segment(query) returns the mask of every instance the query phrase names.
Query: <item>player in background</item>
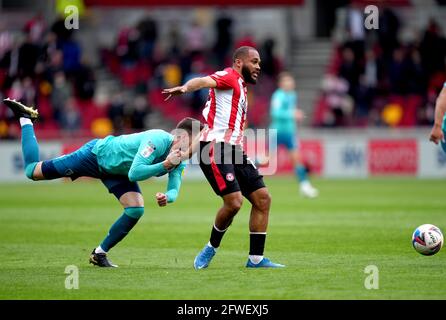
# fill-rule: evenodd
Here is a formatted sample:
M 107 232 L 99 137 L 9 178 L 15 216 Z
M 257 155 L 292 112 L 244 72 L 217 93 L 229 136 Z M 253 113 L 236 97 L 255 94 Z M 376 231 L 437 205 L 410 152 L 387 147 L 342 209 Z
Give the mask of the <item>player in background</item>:
M 258 52 L 255 48 L 244 46 L 234 51 L 232 68 L 227 68 L 209 76 L 191 79 L 181 86 L 162 90 L 168 97 L 189 93 L 204 88 L 209 88 L 209 97 L 203 112 L 207 125 L 200 137 L 200 167 L 216 194 L 222 198 L 224 204 L 218 211 L 211 231 L 210 240 L 199 253 L 194 260 L 194 268 L 198 270 L 208 266 L 220 245 L 222 238 L 242 205 L 244 196 L 252 205 L 249 224 L 250 238 L 250 248 L 246 267 L 251 268 L 265 267 L 270 268 L 284 267 L 272 262 L 263 256 L 271 201 L 270 195 L 256 167 L 243 151 L 243 139 L 248 105 L 247 96 L 247 84 L 256 84 L 260 71 L 260 57 Z
M 298 97 L 296 91 L 295 81 L 291 74 L 287 72 L 283 72 L 278 77 L 278 88 L 273 94 L 271 100 L 270 112 L 271 120 L 270 128 L 277 130 L 277 146 L 283 145 L 287 150 L 290 158 L 292 162 L 295 174 L 300 184 L 300 194 L 306 197 L 313 198 L 318 197 L 318 190 L 313 187 L 308 179 L 307 171 L 303 163 L 302 156 L 299 150 L 299 142 L 297 136 L 297 121 L 301 121 L 304 117 L 304 113 L 298 107 Z
M 22 149 L 26 176 L 32 180 L 50 180 L 64 177 L 68 177 L 74 180 L 82 176 L 100 179 L 109 191 L 116 197 L 123 207 L 124 212 L 111 227 L 107 235 L 99 246 L 93 250 L 90 256 L 90 263 L 102 267 L 117 267 L 107 257 L 107 252 L 125 237 L 143 215 L 144 211 L 144 200 L 137 182 L 151 178 L 168 174 L 167 193 L 158 192 L 155 196 L 158 205 L 162 207 L 176 200 L 180 189 L 185 162 L 181 162 L 181 155 L 184 150 L 188 150 L 194 138 L 192 132 L 199 134 L 202 124 L 197 120 L 190 118 L 185 118 L 178 123 L 176 128 L 170 133 L 163 130 L 148 130 L 140 133 L 118 136 L 108 136 L 103 139 L 94 139 L 84 145 L 73 153 L 49 160 L 39 161 L 39 148 L 34 131 L 33 123 L 38 117 L 38 111 L 13 100 L 6 99 L 2 101 L 14 112 L 20 122 L 22 133 Z
M 445 153 L 446 151 L 446 143 L 445 139 L 446 131 L 446 82 L 443 88 L 440 93 L 436 101 L 435 112 L 435 117 L 433 127 L 430 134 L 430 140 L 436 144 L 440 143 L 440 144 Z

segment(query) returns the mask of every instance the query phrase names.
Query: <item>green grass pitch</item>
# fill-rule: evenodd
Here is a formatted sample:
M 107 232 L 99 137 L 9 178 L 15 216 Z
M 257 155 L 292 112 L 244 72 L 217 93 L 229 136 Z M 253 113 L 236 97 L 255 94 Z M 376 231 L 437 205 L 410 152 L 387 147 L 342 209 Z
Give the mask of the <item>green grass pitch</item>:
M 22 184 L 0 184 L 0 299 L 446 299 L 446 249 L 431 257 L 420 256 L 411 246 L 411 234 L 418 225 L 431 222 L 446 231 L 446 219 L 445 182 L 441 180 L 420 180 L 408 178 L 389 178 L 362 180 L 315 180 L 322 196 L 314 201 L 298 197 L 297 186 L 292 177 L 266 179 L 273 198 L 265 255 L 273 260 L 287 265 L 286 269 L 264 270 L 247 270 L 245 266 L 249 246 L 248 223 L 250 205 L 247 200 L 223 240 L 222 245 L 208 269 L 195 272 L 192 266 L 195 255 L 208 240 L 215 213 L 221 201 L 205 182 L 185 181 L 178 202 L 165 208 L 156 207 L 154 194 L 165 189 L 165 181 L 149 181 L 141 184 L 146 202 L 146 214 L 128 237 L 110 252 L 111 260 L 120 265 L 119 269 L 102 269 L 88 264 L 89 252 L 100 242 L 110 226 L 122 212 L 119 204 L 100 183 L 92 181 L 79 181 L 72 183 L 31 182 Z M 379 290 L 367 290 L 364 285 L 367 275 L 363 272 L 367 265 L 377 265 L 379 272 Z M 65 267 L 72 264 L 79 268 L 79 289 L 65 289 Z

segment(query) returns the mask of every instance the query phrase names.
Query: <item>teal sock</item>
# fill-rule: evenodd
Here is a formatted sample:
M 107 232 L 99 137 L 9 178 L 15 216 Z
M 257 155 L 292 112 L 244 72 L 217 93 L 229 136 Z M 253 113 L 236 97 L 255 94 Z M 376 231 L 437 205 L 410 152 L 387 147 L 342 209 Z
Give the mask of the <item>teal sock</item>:
M 300 182 L 304 182 L 308 180 L 306 168 L 304 166 L 298 165 L 295 169 L 295 173 L 299 181 Z
M 117 219 L 110 229 L 108 234 L 99 246 L 106 252 L 107 252 L 123 239 L 128 233 L 135 225 L 144 212 L 144 208 L 140 207 L 132 207 L 125 209 L 123 214 Z
M 28 178 L 32 179 L 32 175 L 35 167 L 39 161 L 39 148 L 37 140 L 35 135 L 33 126 L 29 124 L 22 126 L 22 151 L 24 164 L 25 172 Z

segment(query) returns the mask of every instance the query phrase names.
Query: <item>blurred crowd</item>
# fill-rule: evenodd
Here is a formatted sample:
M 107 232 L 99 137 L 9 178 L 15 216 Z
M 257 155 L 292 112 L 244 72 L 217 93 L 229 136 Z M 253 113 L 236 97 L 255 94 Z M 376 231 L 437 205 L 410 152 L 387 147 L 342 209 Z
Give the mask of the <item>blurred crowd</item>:
M 160 38 L 159 25 L 152 17 L 146 17 L 133 26 L 124 27 L 118 34 L 115 47 L 110 50 L 106 48 L 102 50 L 102 59 L 109 70 L 120 79 L 124 87 L 133 93 L 130 97 L 136 96 L 142 101 L 146 98 L 147 110 L 158 110 L 165 118 L 175 121 L 187 115 L 201 119 L 201 112 L 209 95 L 206 89 L 165 101 L 161 93 L 162 88 L 177 86 L 195 77 L 205 76 L 232 65 L 232 53 L 235 48 L 246 45 L 258 48 L 262 56 L 262 79 L 257 86 L 253 87 L 251 103 L 255 103 L 258 112 L 250 120 L 252 126 L 265 125 L 264 121 L 268 111 L 269 98 L 274 89 L 276 76 L 282 70 L 282 64 L 280 60 L 275 54 L 275 43 L 273 39 L 266 39 L 258 44 L 251 32 L 246 32 L 240 38 L 234 35 L 232 18 L 222 15 L 215 20 L 211 30 L 203 25 L 198 21 L 191 21 L 187 26 L 170 25 L 166 37 Z M 114 98 L 111 102 L 113 111 L 110 115 L 115 128 L 119 131 L 123 131 L 123 112 L 125 103 L 120 98 L 117 104 Z M 210 34 L 216 35 L 211 39 Z
M 92 68 L 81 60 L 82 54 L 80 44 L 73 39 L 73 30 L 66 29 L 62 18 L 56 20 L 52 25 L 48 25 L 41 15 L 38 15 L 26 22 L 21 33 L 13 33 L 4 25 L 0 25 L 0 98 L 10 97 L 31 106 L 38 106 L 41 114 L 41 123 L 47 128 L 69 132 L 80 130 L 82 123 L 82 118 L 77 101 L 90 99 L 94 96 L 95 80 Z M 0 109 L 0 138 L 14 138 L 17 134 L 16 122 L 10 110 L 2 105 Z
M 204 90 L 165 101 L 160 89 L 179 85 L 194 77 L 204 76 L 232 65 L 232 51 L 244 44 L 258 48 L 262 58 L 262 76 L 259 82 L 248 91 L 250 106 L 257 111 L 248 113 L 248 122 L 251 127 L 264 127 L 268 125 L 270 96 L 276 87 L 276 77 L 283 68 L 283 63 L 276 53 L 274 38 L 258 39 L 249 31 L 234 33 L 232 17 L 222 14 L 210 25 L 205 26 L 197 19 L 187 25 L 171 24 L 166 35 L 161 38 L 159 21 L 148 15 L 133 25 L 124 26 L 116 35 L 114 45 L 99 50 L 101 65 L 93 68 L 84 57 L 74 30 L 65 29 L 63 17 L 49 25 L 42 16 L 37 15 L 25 23 L 20 33 L 12 32 L 0 21 L 0 98 L 9 97 L 39 108 L 41 119 L 38 127 L 44 132 L 52 132 L 57 136 L 83 134 L 92 136 L 112 133 L 117 134 L 147 129 L 150 125 L 150 120 L 155 112 L 170 124 L 185 116 L 193 116 L 201 119 L 201 111 L 207 99 L 208 91 Z M 313 125 L 327 127 L 352 126 L 405 126 L 428 125 L 433 121 L 435 100 L 446 79 L 446 40 L 438 23 L 432 19 L 424 30 L 420 30 L 409 39 L 401 37 L 403 25 L 396 13 L 387 7 L 380 12 L 379 29 L 365 30 L 362 9 L 352 6 L 347 9 L 345 21 L 346 36 L 342 42 L 336 42 L 330 65 L 323 80 L 321 93 L 314 110 Z M 99 69 L 118 81 L 119 86 L 100 104 L 94 99 Z M 12 114 L 4 105 L 0 104 L 0 138 L 18 138 L 20 133 Z
M 380 14 L 379 29 L 365 30 L 363 14 L 360 9 L 353 6 L 347 10 L 346 23 L 347 39 L 336 45 L 332 61 L 322 86 L 322 94 L 316 106 L 314 124 L 318 126 L 334 127 L 339 126 L 389 126 L 394 127 L 422 125 L 430 124 L 433 120 L 435 100 L 446 79 L 445 59 L 446 55 L 446 41 L 438 24 L 432 19 L 425 30 L 418 30 L 411 40 L 401 39 L 402 24 L 396 13 L 389 8 L 385 8 Z
M 19 35 L 0 23 L 0 98 L 9 97 L 38 108 L 41 116 L 37 128 L 41 137 L 58 138 L 61 134 L 67 136 L 118 134 L 146 129 L 150 124 L 151 112 L 158 111 L 165 120 L 173 122 L 186 115 L 200 118 L 201 111 L 207 99 L 208 91 L 203 90 L 165 102 L 161 92 L 162 88 L 179 85 L 194 77 L 204 76 L 232 65 L 232 50 L 246 44 L 260 49 L 262 55 L 263 72 L 262 80 L 251 92 L 251 102 L 260 107 L 250 120 L 253 126 L 266 124 L 270 96 L 275 88 L 275 78 L 282 68 L 282 64 L 275 54 L 275 41 L 269 38 L 258 44 L 250 31 L 238 37 L 233 34 L 233 22 L 230 17 L 222 15 L 213 24 L 214 31 L 193 20 L 187 27 L 171 24 L 167 37 L 160 38 L 159 24 L 154 18 L 147 16 L 133 25 L 122 28 L 116 35 L 115 44 L 110 48 L 100 48 L 101 65 L 93 68 L 84 57 L 75 30 L 66 29 L 62 16 L 49 26 L 42 16 L 38 15 L 25 23 Z M 0 103 L 0 139 L 20 137 L 19 128 L 10 110 Z M 98 99 L 94 99 L 99 69 L 106 71 L 110 78 L 118 80 L 120 86 L 98 104 Z

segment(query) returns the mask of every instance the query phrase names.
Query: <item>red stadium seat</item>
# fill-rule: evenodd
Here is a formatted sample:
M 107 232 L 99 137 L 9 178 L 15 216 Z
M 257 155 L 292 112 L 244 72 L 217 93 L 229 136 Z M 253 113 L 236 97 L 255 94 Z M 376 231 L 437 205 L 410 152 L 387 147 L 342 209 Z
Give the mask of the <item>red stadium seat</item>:
M 138 76 L 139 71 L 137 65 L 135 64 L 136 65 L 121 66 L 120 73 L 120 78 L 124 86 L 129 88 L 133 87 L 137 84 L 139 75 Z

